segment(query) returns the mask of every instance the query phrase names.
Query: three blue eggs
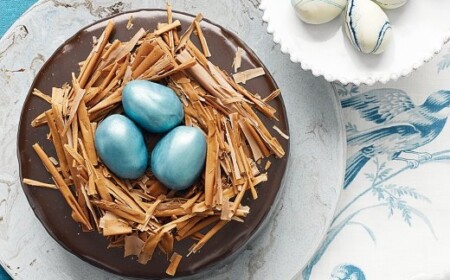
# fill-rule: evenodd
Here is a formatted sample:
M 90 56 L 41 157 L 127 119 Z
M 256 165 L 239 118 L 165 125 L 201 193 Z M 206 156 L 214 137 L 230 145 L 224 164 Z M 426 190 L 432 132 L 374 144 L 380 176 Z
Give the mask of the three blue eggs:
M 200 175 L 205 163 L 206 153 L 206 140 L 202 131 L 198 128 L 180 125 L 184 117 L 183 107 L 176 93 L 168 87 L 148 81 L 134 80 L 125 85 L 122 96 L 122 103 L 125 115 L 111 115 L 104 119 L 97 128 L 94 141 L 99 156 L 105 165 L 115 174 L 124 179 L 136 179 L 144 175 L 147 168 L 150 167 L 155 177 L 167 187 L 176 190 L 182 190 L 191 186 Z M 163 133 L 168 132 L 156 145 L 151 154 L 150 160 L 144 137 L 144 131 L 152 133 Z

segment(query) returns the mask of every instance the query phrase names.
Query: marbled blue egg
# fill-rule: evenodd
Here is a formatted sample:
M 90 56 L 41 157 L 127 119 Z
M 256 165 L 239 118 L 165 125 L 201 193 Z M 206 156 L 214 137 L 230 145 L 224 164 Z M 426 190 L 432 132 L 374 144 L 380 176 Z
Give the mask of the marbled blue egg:
M 104 164 L 116 175 L 125 179 L 135 179 L 143 176 L 148 165 L 148 153 L 142 132 L 133 121 L 122 115 L 115 114 L 104 119 L 99 125 L 95 133 L 95 146 L 98 154 Z
M 198 127 L 179 126 L 172 130 L 159 141 L 151 153 L 150 166 L 153 173 L 159 181 L 169 188 L 176 190 L 182 190 L 187 188 L 193 184 L 202 172 L 205 164 L 206 152 L 206 140 L 204 134 Z
M 168 87 L 148 81 L 140 80 L 135 80 L 126 84 L 123 90 L 122 101 L 123 107 L 126 115 L 140 126 L 149 132 L 156 133 L 162 133 L 170 130 L 180 124 L 184 116 L 183 108 L 181 102 L 175 92 Z
M 388 17 L 384 11 L 375 3 L 370 0 L 349 0 L 345 12 L 345 18 L 344 29 L 352 45 L 360 52 L 368 54 L 380 54 L 384 52 L 389 44 L 392 34 L 392 28 Z

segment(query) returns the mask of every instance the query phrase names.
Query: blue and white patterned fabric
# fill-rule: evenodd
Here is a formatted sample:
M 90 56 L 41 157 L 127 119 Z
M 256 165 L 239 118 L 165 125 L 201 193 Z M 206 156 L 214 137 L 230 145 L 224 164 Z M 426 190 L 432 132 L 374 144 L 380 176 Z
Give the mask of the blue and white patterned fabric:
M 315 279 L 352 280 L 376 279 L 390 280 L 407 279 L 450 279 L 450 120 L 450 48 L 448 44 L 441 53 L 429 63 L 407 77 L 385 85 L 377 85 L 373 87 L 333 84 L 340 98 L 346 123 L 348 143 L 348 155 L 346 177 L 343 190 L 334 220 L 324 242 L 302 274 L 304 280 Z

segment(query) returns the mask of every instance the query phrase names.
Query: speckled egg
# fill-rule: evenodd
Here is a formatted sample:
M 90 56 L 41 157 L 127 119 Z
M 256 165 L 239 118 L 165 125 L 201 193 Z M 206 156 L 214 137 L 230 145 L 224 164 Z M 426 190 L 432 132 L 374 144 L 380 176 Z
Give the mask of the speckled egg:
M 383 8 L 386 9 L 393 9 L 398 8 L 404 5 L 409 1 L 407 0 L 373 0 Z
M 303 21 L 310 24 L 320 24 L 328 22 L 332 20 L 338 16 L 344 9 L 346 5 L 347 0 L 329 0 L 325 1 L 321 0 L 291 0 L 291 3 L 298 17 Z
M 392 34 L 392 28 L 389 20 L 385 12 L 377 4 L 370 0 L 349 0 L 345 13 L 344 29 L 352 45 L 360 52 L 368 54 L 379 54 L 384 52 L 390 41 Z
M 198 127 L 178 126 L 172 130 L 159 141 L 151 153 L 150 164 L 151 170 L 157 179 L 167 187 L 176 190 L 182 190 L 187 188 L 193 184 L 198 178 L 202 172 L 204 167 L 206 155 L 206 140 L 204 134 Z
M 148 81 L 140 80 L 135 80 L 126 84 L 123 90 L 122 99 L 123 107 L 126 115 L 140 126 L 149 132 L 156 133 L 162 133 L 170 130 L 180 124 L 184 116 L 183 107 L 178 97 L 174 91 L 168 87 Z
M 98 154 L 104 164 L 108 167 L 111 172 L 120 177 L 126 179 L 135 179 L 140 177 L 144 174 L 148 164 L 148 153 L 142 132 L 133 121 L 122 115 L 115 114 L 104 119 L 99 125 L 95 133 L 95 146 Z

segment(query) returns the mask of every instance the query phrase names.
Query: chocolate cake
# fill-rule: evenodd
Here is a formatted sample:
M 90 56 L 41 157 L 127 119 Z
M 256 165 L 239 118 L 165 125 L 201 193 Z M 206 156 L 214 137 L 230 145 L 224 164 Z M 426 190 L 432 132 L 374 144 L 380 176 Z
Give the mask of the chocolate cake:
M 142 278 L 166 278 L 165 272 L 168 263 L 166 255 L 158 250 L 146 265 L 139 264 L 134 257 L 123 257 L 123 249 L 113 248 L 108 249 L 108 241 L 96 231 L 83 232 L 80 226 L 71 217 L 71 210 L 58 191 L 22 185 L 24 192 L 37 217 L 51 236 L 62 246 L 70 252 L 93 265 L 123 276 Z M 68 40 L 49 58 L 36 77 L 23 106 L 18 136 L 18 154 L 21 178 L 32 178 L 39 181 L 52 183 L 51 176 L 42 164 L 32 147 L 33 143 L 38 143 L 51 155 L 55 155 L 55 149 L 47 137 L 49 127 L 45 126 L 35 128 L 31 126 L 31 121 L 48 108 L 48 103 L 31 94 L 35 87 L 45 93 L 51 93 L 52 87 L 59 86 L 71 80 L 72 72 L 77 72 L 79 68 L 78 63 L 86 58 L 92 49 L 92 37 L 100 37 L 109 19 L 104 19 L 83 29 Z M 242 223 L 231 221 L 220 231 L 198 252 L 185 257 L 193 241 L 188 239 L 175 243 L 174 250 L 183 255 L 184 257 L 177 270 L 176 276 L 193 275 L 231 259 L 247 244 L 268 221 L 279 198 L 283 183 L 283 178 L 288 160 L 289 140 L 279 137 L 280 144 L 287 153 L 283 158 L 270 157 L 271 167 L 268 173 L 268 181 L 258 185 L 258 199 L 254 200 L 247 193 L 242 202 L 250 207 L 250 213 Z M 277 85 L 267 70 L 251 49 L 232 33 L 217 25 L 205 20 L 201 25 L 211 53 L 210 61 L 229 73 L 233 73 L 232 62 L 238 47 L 243 48 L 242 61 L 242 69 L 264 68 L 266 75 L 247 81 L 245 88 L 264 97 L 277 89 Z M 166 21 L 166 10 L 140 10 L 113 16 L 116 26 L 110 39 L 129 40 L 140 27 L 149 30 L 157 29 L 157 23 Z M 276 116 L 279 120 L 270 120 L 262 115 L 258 114 L 268 128 L 276 126 L 285 132 L 289 131 L 283 100 L 280 96 L 271 101 L 271 106 L 277 110 Z M 181 22 L 180 32 L 187 29 L 194 17 L 184 13 L 174 12 L 173 17 Z M 133 28 L 126 28 L 131 15 L 133 19 Z M 194 43 L 200 47 L 200 42 L 193 39 Z

